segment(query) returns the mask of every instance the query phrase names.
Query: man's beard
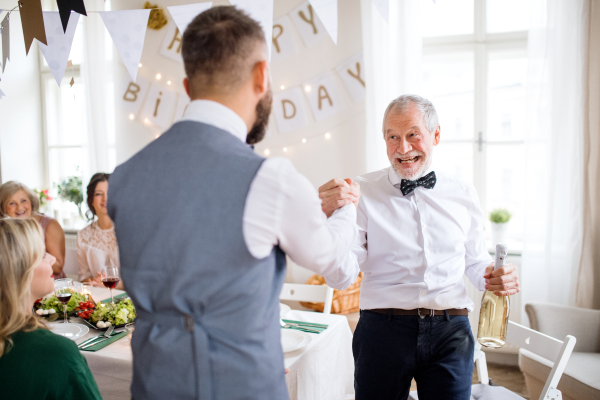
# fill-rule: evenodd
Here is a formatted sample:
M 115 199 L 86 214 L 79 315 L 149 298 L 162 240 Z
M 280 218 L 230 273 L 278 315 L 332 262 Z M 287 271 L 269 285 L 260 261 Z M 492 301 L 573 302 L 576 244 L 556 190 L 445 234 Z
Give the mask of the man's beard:
M 427 170 L 430 166 L 432 161 L 431 156 L 427 156 L 421 151 L 415 150 L 405 154 L 394 153 L 390 161 L 392 167 L 400 178 L 403 179 L 414 180 L 422 177 Z M 400 158 L 404 159 L 416 157 L 419 156 L 419 160 L 416 162 L 420 164 L 417 168 L 408 170 L 401 168 L 397 159 Z
M 263 97 L 257 104 L 256 109 L 256 120 L 254 124 L 248 134 L 246 138 L 246 144 L 253 145 L 262 141 L 265 135 L 272 107 L 272 91 L 270 87 Z

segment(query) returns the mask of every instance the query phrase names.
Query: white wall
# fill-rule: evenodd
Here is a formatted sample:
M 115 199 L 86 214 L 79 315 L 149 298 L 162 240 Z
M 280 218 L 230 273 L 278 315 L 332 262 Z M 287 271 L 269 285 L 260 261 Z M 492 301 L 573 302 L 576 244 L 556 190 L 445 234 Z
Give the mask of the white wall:
M 336 78 L 347 108 L 335 116 L 316 122 L 310 111 L 309 103 L 305 100 L 309 126 L 283 134 L 278 133 L 277 125 L 272 114 L 267 138 L 255 148 L 258 154 L 264 155 L 264 149 L 270 149 L 270 157 L 279 156 L 288 157 L 301 172 L 317 187 L 334 177 L 353 177 L 366 172 L 366 163 L 364 149 L 365 107 L 364 102 L 354 103 L 341 82 Z M 360 0 L 340 0 L 339 5 L 339 26 L 337 47 L 328 36 L 309 47 L 305 46 L 296 30 L 292 30 L 299 52 L 286 59 L 271 62 L 273 92 L 279 91 L 281 86 L 290 87 L 302 84 L 326 71 L 334 70 L 338 65 L 362 50 Z M 157 31 L 147 29 L 139 76 L 168 90 L 185 94 L 182 83 L 184 76 L 184 65 L 158 54 L 161 44 L 167 33 L 167 27 Z M 125 90 L 115 90 L 116 113 L 115 117 L 117 162 L 121 164 L 155 138 L 163 129 L 144 123 L 138 116 L 133 120 L 129 120 L 129 112 L 119 108 Z M 305 0 L 274 0 L 274 19 L 286 15 Z M 115 80 L 117 88 L 129 78 L 118 56 L 115 52 Z M 288 281 L 304 282 L 312 272 L 292 266 L 289 270 Z M 143 7 L 143 0 L 133 0 L 126 2 L 112 2 L 113 10 Z M 228 5 L 228 1 L 215 1 L 214 5 Z M 330 131 L 331 139 L 327 140 L 323 135 Z M 184 0 L 177 3 L 182 4 L 197 2 Z M 301 142 L 303 137 L 308 137 L 306 145 Z M 155 78 L 157 73 L 162 74 L 160 81 Z M 173 83 L 169 86 L 165 83 L 169 80 Z M 282 152 L 284 147 L 288 149 L 287 153 Z
M 39 53 L 37 42 L 32 45 L 28 56 L 26 56 L 22 30 L 19 12 L 13 12 L 10 17 L 10 57 L 0 82 L 0 88 L 6 95 L 0 102 L 0 170 L 2 182 L 13 180 L 21 181 L 32 188 L 45 186 L 41 98 L 39 64 Z M 17 2 L 1 1 L 0 6 L 3 10 L 12 8 Z M 6 13 L 2 13 L 0 18 L 4 18 Z

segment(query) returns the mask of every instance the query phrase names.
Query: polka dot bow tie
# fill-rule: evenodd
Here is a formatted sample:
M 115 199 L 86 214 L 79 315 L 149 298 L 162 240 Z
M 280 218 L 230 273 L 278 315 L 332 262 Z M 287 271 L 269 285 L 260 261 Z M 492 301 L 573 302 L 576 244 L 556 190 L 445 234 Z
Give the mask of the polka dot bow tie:
M 403 195 L 405 196 L 413 192 L 416 188 L 420 186 L 428 189 L 432 189 L 435 185 L 437 181 L 436 175 L 434 171 L 433 171 L 428 174 L 416 180 L 410 180 L 402 179 L 400 185 L 400 189 Z

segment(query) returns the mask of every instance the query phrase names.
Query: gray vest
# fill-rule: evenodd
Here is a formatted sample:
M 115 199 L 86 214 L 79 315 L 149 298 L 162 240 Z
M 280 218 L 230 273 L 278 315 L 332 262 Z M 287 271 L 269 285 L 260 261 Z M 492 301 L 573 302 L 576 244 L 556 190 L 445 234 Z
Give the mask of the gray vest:
M 133 366 L 132 394 L 134 399 L 242 399 L 279 400 L 288 398 L 280 336 L 278 299 L 285 275 L 285 255 L 277 246 L 267 258 L 257 260 L 248 251 L 243 235 L 243 212 L 249 188 L 263 160 L 232 134 L 209 125 L 190 121 L 179 122 L 117 169 L 110 178 L 108 210 L 114 222 L 118 241 L 123 282 L 136 307 L 138 315 L 132 342 Z

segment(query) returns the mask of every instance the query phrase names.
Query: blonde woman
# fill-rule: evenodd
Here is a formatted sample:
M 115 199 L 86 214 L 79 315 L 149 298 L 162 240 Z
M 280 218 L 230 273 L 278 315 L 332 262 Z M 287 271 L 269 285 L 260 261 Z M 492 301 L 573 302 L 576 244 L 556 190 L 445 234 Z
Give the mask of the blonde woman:
M 42 232 L 38 223 L 32 219 L 0 219 L 0 357 L 1 397 L 9 399 L 101 399 L 97 386 L 84 358 L 73 341 L 52 333 L 46 327 L 30 310 L 35 300 L 53 291 L 52 266 L 55 260 L 53 256 L 45 252 Z
M 39 213 L 39 199 L 32 190 L 22 183 L 15 181 L 10 181 L 0 185 L 0 217 L 21 218 L 33 218 L 41 225 L 44 236 L 46 251 L 55 257 L 56 261 L 52 267 L 54 275 L 57 279 L 66 277 L 63 272 L 65 256 L 65 237 L 63 229 L 55 219 Z

